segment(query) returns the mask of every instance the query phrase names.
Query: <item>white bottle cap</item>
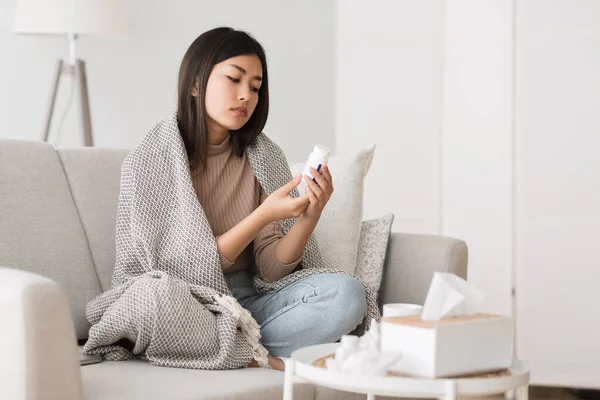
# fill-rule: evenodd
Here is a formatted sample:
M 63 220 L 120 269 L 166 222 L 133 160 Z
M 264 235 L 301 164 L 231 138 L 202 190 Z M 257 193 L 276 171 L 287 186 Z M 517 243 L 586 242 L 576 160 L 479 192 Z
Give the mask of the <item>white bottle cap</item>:
M 313 149 L 313 152 L 322 157 L 328 157 L 329 153 L 330 155 L 330 150 L 328 147 L 321 145 L 315 145 Z

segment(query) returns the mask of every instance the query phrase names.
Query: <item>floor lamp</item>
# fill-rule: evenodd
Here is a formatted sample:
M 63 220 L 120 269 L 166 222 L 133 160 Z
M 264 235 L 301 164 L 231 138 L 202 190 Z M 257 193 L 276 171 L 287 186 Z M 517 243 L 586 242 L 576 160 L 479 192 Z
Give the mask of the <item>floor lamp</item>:
M 12 33 L 22 34 L 64 35 L 68 39 L 69 47 L 69 56 L 68 63 L 61 59 L 57 61 L 44 130 L 42 137 L 44 141 L 48 141 L 52 119 L 55 109 L 57 94 L 62 75 L 72 75 L 78 85 L 81 103 L 81 118 L 83 125 L 83 141 L 85 146 L 93 146 L 93 140 L 86 70 L 84 61 L 76 57 L 75 46 L 77 38 L 81 35 L 106 35 L 111 36 L 123 34 L 126 30 L 125 12 L 122 0 L 17 0 Z

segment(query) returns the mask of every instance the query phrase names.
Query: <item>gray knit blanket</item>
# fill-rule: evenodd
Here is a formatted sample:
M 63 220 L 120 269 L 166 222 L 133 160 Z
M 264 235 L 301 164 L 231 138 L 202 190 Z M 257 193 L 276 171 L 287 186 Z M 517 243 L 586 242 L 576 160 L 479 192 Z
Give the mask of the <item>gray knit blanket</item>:
M 92 325 L 83 351 L 88 354 L 102 354 L 106 360 L 125 360 L 138 357 L 160 366 L 206 369 L 234 369 L 246 366 L 255 358 L 262 367 L 267 367 L 267 352 L 260 342 L 260 327 L 247 311 L 232 297 L 224 279 L 215 238 L 192 185 L 187 154 L 178 127 L 175 114 L 154 126 L 139 145 L 127 155 L 123 163 L 116 221 L 116 262 L 110 289 L 95 298 L 86 307 L 86 317 Z M 287 161 L 281 149 L 264 134 L 260 134 L 255 142 L 247 148 L 247 156 L 256 177 L 266 193 L 270 194 L 292 179 Z M 300 269 L 275 282 L 268 283 L 256 277 L 253 284 L 259 293 L 280 289 L 300 279 L 318 273 L 346 273 L 333 269 L 325 269 L 316 241 L 312 235 L 306 246 Z M 369 286 L 364 284 L 367 300 L 367 312 L 363 321 L 352 334 L 362 335 L 373 318 L 379 319 L 376 295 Z M 296 218 L 279 221 L 285 234 L 292 228 Z M 298 197 L 300 193 L 295 189 L 290 196 Z

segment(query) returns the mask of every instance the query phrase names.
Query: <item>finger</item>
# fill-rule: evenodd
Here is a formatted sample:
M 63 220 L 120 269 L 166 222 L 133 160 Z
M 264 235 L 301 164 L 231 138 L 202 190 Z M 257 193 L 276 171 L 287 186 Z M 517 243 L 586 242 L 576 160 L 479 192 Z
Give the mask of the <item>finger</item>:
M 329 168 L 327 164 L 325 164 L 322 169 L 323 171 L 323 175 L 326 180 L 329 184 L 333 184 L 332 177 Z
M 310 200 L 310 203 L 314 205 L 318 205 L 318 200 L 314 193 L 313 192 L 308 186 L 306 189 L 306 192 Z
M 291 205 L 292 209 L 300 208 L 300 207 L 304 206 L 309 203 L 310 200 L 308 196 L 307 195 L 303 195 L 303 196 L 292 199 L 291 200 Z
M 329 187 L 330 192 L 330 196 L 334 191 L 334 188 L 333 181 L 329 168 L 327 165 L 324 165 L 323 168 L 323 176 L 327 181 L 329 183 L 330 189 Z
M 317 183 L 322 190 L 325 191 L 329 185 L 320 172 L 313 168 L 311 168 L 311 172 Z
M 310 177 L 306 176 L 305 175 L 305 180 L 307 184 L 307 188 L 310 188 L 315 195 L 320 199 L 323 194 L 323 190 L 319 187 L 319 185 L 314 182 Z M 314 175 L 318 175 L 318 171 L 317 173 L 313 174 Z
M 298 198 L 293 199 L 293 200 L 291 204 L 291 208 L 293 215 L 297 217 L 298 216 L 307 208 L 310 203 L 310 200 L 307 194 L 303 196 Z
M 285 194 L 286 194 L 290 193 L 293 189 L 299 185 L 302 180 L 302 174 L 299 174 L 289 182 L 288 183 L 284 185 L 279 189 L 277 189 Z

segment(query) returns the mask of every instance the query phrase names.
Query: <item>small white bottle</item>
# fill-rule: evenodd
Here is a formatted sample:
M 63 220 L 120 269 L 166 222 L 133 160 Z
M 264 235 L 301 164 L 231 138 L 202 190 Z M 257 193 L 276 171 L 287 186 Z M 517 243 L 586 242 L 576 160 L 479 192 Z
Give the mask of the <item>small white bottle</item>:
M 330 153 L 330 149 L 325 146 L 321 145 L 315 145 L 312 152 L 309 154 L 308 160 L 303 171 L 303 175 L 308 176 L 314 180 L 314 178 L 311 173 L 310 170 L 311 167 L 320 172 L 321 172 L 323 165 L 327 164 L 328 160 L 328 157 Z

